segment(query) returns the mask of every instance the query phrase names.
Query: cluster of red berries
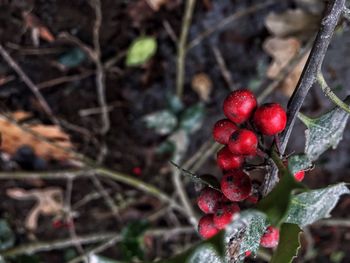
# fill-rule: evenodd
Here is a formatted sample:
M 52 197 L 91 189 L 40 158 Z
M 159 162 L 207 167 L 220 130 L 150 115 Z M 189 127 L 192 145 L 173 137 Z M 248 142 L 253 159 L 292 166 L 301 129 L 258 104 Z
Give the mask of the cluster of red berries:
M 259 136 L 275 136 L 285 129 L 287 121 L 287 116 L 285 111 L 278 103 L 270 103 L 264 104 L 258 107 L 256 98 L 252 92 L 246 89 L 241 89 L 233 92 L 228 95 L 223 104 L 223 110 L 227 119 L 220 120 L 214 125 L 213 132 L 214 140 L 221 144 L 225 145 L 217 154 L 217 164 L 223 172 L 223 176 L 221 180 L 221 192 L 217 190 L 207 187 L 202 190 L 198 198 L 198 207 L 206 214 L 200 219 L 198 228 L 200 235 L 204 238 L 209 238 L 213 236 L 231 222 L 234 215 L 241 210 L 237 203 L 248 199 L 248 200 L 257 202 L 256 192 L 251 179 L 243 169 L 247 157 L 256 156 L 261 156 L 263 153 L 259 146 Z M 274 247 L 278 244 L 279 234 L 278 229 L 271 226 L 267 229 L 260 242 L 263 247 Z M 295 174 L 296 180 L 301 181 L 305 173 L 301 171 Z

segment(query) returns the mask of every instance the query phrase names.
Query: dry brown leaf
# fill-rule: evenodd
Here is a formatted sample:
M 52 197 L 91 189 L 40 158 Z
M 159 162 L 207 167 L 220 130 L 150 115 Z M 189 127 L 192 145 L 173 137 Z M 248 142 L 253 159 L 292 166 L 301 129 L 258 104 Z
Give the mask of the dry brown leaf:
M 276 78 L 283 68 L 285 68 L 290 62 L 298 53 L 301 47 L 300 41 L 295 38 L 289 38 L 283 39 L 275 37 L 267 39 L 264 43 L 263 47 L 266 53 L 270 55 L 273 59 L 273 61 L 270 65 L 267 70 L 267 76 L 271 79 L 276 79 Z M 309 53 L 307 53 L 289 74 L 283 81 L 280 85 L 280 88 L 285 95 L 289 97 L 291 96 L 296 86 L 307 60 Z
M 31 117 L 32 117 L 32 114 L 28 112 L 22 111 L 17 111 L 11 114 L 13 119 L 17 121 L 18 122 L 22 121 Z
M 272 12 L 266 17 L 265 21 L 265 25 L 271 34 L 277 37 L 282 37 L 295 36 L 299 38 L 303 39 L 308 37 L 315 32 L 318 28 L 320 20 L 320 16 L 311 14 L 306 12 L 301 9 L 290 9 L 285 12 L 278 14 Z
M 168 0 L 146 0 L 146 1 L 151 8 L 155 11 L 159 11 L 159 10 L 162 6 L 168 2 Z
M 8 83 L 9 82 L 14 80 L 15 78 L 15 77 L 11 75 L 9 76 L 1 76 L 0 74 L 0 86 L 1 86 Z
M 49 215 L 53 216 L 58 215 L 63 212 L 63 196 L 62 189 L 55 187 L 51 187 L 51 188 L 31 190 L 29 191 L 19 188 L 15 188 L 7 189 L 6 193 L 10 197 L 19 200 L 36 200 L 36 203 L 28 214 L 25 221 L 25 225 L 27 229 L 33 230 L 37 230 L 38 220 L 40 215 Z
M 203 73 L 199 73 L 194 76 L 192 80 L 192 88 L 199 96 L 203 101 L 208 101 L 212 88 L 213 85 L 211 80 L 207 74 Z
M 55 38 L 48 28 L 42 24 L 38 17 L 37 18 L 34 14 L 28 13 L 24 13 L 23 16 L 26 26 L 31 29 L 35 31 L 38 31 L 40 38 L 49 42 L 53 42 L 55 39 Z
M 270 65 L 267 71 L 267 75 L 269 78 L 273 78 L 277 76 L 281 69 L 288 65 L 291 59 L 297 54 L 299 50 L 301 45 L 299 40 L 295 38 L 290 38 L 282 39 L 277 37 L 273 37 L 268 39 L 264 42 L 263 47 L 264 51 L 272 57 L 274 61 Z
M 10 122 L 5 118 L 0 115 L 0 132 L 2 136 L 2 142 L 1 149 L 7 153 L 13 155 L 20 146 L 27 145 L 33 148 L 37 156 L 41 157 L 47 160 L 53 159 L 62 161 L 73 158 L 72 154 L 68 151 L 73 149 L 73 146 L 68 135 L 57 126 L 55 125 L 44 125 L 40 124 L 32 125 L 22 125 L 27 129 L 43 137 L 59 146 L 59 148 L 43 140 L 41 140 L 29 132 Z M 30 115 L 30 113 L 20 112 L 16 112 L 12 115 L 14 119 L 22 118 Z

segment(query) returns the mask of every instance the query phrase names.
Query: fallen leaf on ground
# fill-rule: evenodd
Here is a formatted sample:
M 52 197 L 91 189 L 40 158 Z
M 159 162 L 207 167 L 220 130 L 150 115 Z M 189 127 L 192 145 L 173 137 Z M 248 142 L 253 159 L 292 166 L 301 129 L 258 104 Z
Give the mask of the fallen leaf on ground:
M 68 151 L 73 149 L 73 145 L 68 135 L 56 125 L 30 124 L 21 124 L 22 128 L 15 124 L 9 121 L 5 117 L 0 115 L 0 133 L 2 137 L 2 141 L 1 150 L 11 155 L 13 155 L 22 145 L 27 145 L 33 148 L 37 156 L 49 160 L 57 160 L 64 161 L 73 158 L 72 154 Z M 11 114 L 11 117 L 19 122 L 30 115 L 30 113 L 20 111 Z M 32 132 L 46 139 L 47 141 L 40 139 L 30 132 Z M 55 145 L 49 143 L 48 141 L 55 143 Z
M 38 220 L 40 215 L 54 216 L 62 213 L 63 209 L 63 196 L 62 189 L 55 187 L 50 188 L 31 190 L 28 191 L 24 189 L 20 188 L 15 188 L 7 189 L 6 193 L 10 197 L 14 199 L 21 200 L 35 200 L 36 203 L 28 214 L 25 221 L 25 225 L 27 229 L 32 230 L 36 230 L 38 225 Z
M 38 31 L 40 38 L 49 42 L 53 42 L 55 39 L 55 38 L 48 28 L 42 24 L 38 17 L 33 14 L 29 13 L 23 13 L 23 16 L 26 27 L 31 29 L 32 30 Z
M 278 75 L 290 62 L 298 53 L 301 47 L 300 41 L 296 38 L 289 38 L 283 39 L 275 37 L 272 38 L 268 38 L 264 43 L 263 47 L 266 53 L 270 55 L 274 59 L 270 65 L 267 70 L 267 77 L 271 79 L 276 79 Z M 286 96 L 290 97 L 292 94 L 298 82 L 309 55 L 308 51 L 303 58 L 299 62 L 282 82 L 279 87 Z
M 273 12 L 268 15 L 265 20 L 265 25 L 271 34 L 277 37 L 285 37 L 294 36 L 303 39 L 307 38 L 315 32 L 316 32 L 319 26 L 320 16 L 311 14 L 306 12 L 301 9 L 290 9 L 285 12 L 277 14 Z
M 313 14 L 321 14 L 325 7 L 325 1 L 315 0 L 295 0 L 295 2 L 297 5 L 299 7 Z
M 9 82 L 14 80 L 15 78 L 16 77 L 9 75 L 11 76 L 1 76 L 0 74 L 0 86 L 1 86 Z
M 168 2 L 168 0 L 146 0 L 146 1 L 149 5 L 154 11 L 158 11 L 162 6 Z
M 203 101 L 208 101 L 212 88 L 212 82 L 208 75 L 204 73 L 199 73 L 194 76 L 192 80 L 192 88 L 199 96 Z

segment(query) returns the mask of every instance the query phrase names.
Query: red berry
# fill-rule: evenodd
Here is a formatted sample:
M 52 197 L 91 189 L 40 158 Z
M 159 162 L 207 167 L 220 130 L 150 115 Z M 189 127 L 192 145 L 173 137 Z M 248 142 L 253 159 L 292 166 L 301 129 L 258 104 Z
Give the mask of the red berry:
M 227 144 L 230 138 L 230 137 L 238 128 L 234 123 L 227 119 L 222 119 L 215 123 L 213 130 L 213 136 L 215 141 L 221 144 Z
M 233 216 L 240 211 L 240 209 L 238 205 L 234 203 L 232 203 L 230 204 L 222 205 L 215 213 L 213 217 L 213 221 L 216 228 L 220 229 L 220 230 L 225 228 L 232 220 Z
M 197 200 L 198 207 L 205 213 L 214 213 L 218 208 L 220 204 L 220 203 L 223 199 L 223 195 L 218 191 L 209 187 L 205 187 L 200 193 L 200 194 Z
M 217 154 L 217 165 L 223 170 L 230 170 L 239 168 L 242 166 L 244 159 L 242 156 L 235 155 L 231 152 L 227 146 L 226 146 L 220 150 Z
M 260 245 L 266 248 L 273 248 L 277 246 L 279 241 L 279 229 L 275 228 L 276 227 L 269 226 L 266 230 L 260 241 Z
M 300 182 L 304 179 L 305 173 L 302 169 L 301 171 L 299 171 L 294 174 L 294 179 L 295 177 L 296 181 Z
M 250 252 L 249 250 L 245 252 L 245 257 L 249 257 L 251 254 L 251 250 Z
M 210 238 L 219 232 L 219 231 L 215 226 L 213 220 L 213 214 L 207 214 L 209 215 L 205 215 L 199 220 L 198 227 L 198 231 L 201 236 L 206 239 L 208 239 Z
M 253 120 L 255 125 L 259 129 L 262 134 L 267 135 L 273 135 L 277 134 L 281 132 L 285 129 L 287 121 L 287 116 L 285 111 L 281 106 L 280 104 L 274 103 L 268 103 L 261 106 L 255 111 Z
M 232 134 L 228 143 L 229 150 L 234 154 L 239 155 L 255 155 L 257 150 L 258 143 L 258 139 L 256 135 L 253 131 L 246 129 L 241 129 L 236 131 Z
M 303 170 L 301 170 L 299 171 L 295 173 L 294 172 L 294 177 L 296 181 L 300 182 L 304 179 L 305 173 L 305 171 Z M 285 160 L 283 163 L 288 167 L 288 160 Z
M 237 124 L 240 124 L 248 120 L 251 116 L 253 112 L 257 105 L 256 99 L 254 95 L 250 90 L 245 89 L 241 89 L 230 93 L 226 98 L 223 104 L 223 110 L 226 117 Z
M 250 179 L 248 175 L 246 174 L 241 170 L 235 170 L 227 173 L 222 177 L 221 184 L 221 189 L 224 195 L 230 200 L 236 202 L 244 200 L 250 196 L 252 188 L 252 184 Z

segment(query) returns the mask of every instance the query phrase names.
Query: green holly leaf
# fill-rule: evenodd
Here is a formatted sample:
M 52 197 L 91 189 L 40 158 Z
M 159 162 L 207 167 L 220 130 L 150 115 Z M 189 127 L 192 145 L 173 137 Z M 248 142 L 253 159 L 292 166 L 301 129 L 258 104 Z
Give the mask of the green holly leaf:
M 122 240 L 120 244 L 120 248 L 121 248 L 124 259 L 129 262 L 134 258 L 143 259 L 144 255 L 143 246 L 143 236 L 145 232 L 149 226 L 148 222 L 144 221 L 136 221 L 130 223 L 125 227 L 123 228 L 121 232 Z
M 291 263 L 293 259 L 297 256 L 298 250 L 300 247 L 300 236 L 301 230 L 298 225 L 285 223 L 286 224 L 283 224 L 280 230 L 280 238 L 278 246 L 276 251 L 273 255 L 272 260 L 271 258 L 271 263 Z
M 335 149 L 342 138 L 343 134 L 347 121 L 350 115 L 339 107 L 335 107 L 334 109 L 325 114 L 318 118 L 309 118 L 304 115 L 300 114 L 299 117 L 308 128 L 305 132 L 306 141 L 305 148 L 305 153 L 308 157 L 311 162 L 317 160 L 320 155 L 330 148 Z M 350 98 L 345 99 L 345 103 L 349 104 Z
M 145 63 L 152 57 L 153 57 L 156 52 L 157 48 L 157 43 L 155 38 L 151 37 L 140 37 L 133 41 L 128 50 L 126 60 L 126 65 L 129 66 L 137 66 L 141 65 Z
M 167 95 L 167 103 L 169 110 L 175 114 L 177 114 L 182 111 L 184 107 L 183 103 L 179 97 L 172 94 L 168 94 L 170 95 Z
M 340 197 L 344 194 L 349 194 L 350 192 L 345 183 L 341 183 L 336 185 L 330 186 L 326 188 L 321 189 L 313 190 L 299 194 L 292 198 L 291 203 L 286 218 L 285 222 L 299 225 L 301 227 L 311 224 L 323 218 L 330 216 L 330 213 L 337 203 Z
M 268 217 L 271 224 L 277 226 L 283 221 L 286 216 L 287 211 L 291 201 L 292 196 L 292 192 L 297 189 L 302 189 L 305 187 L 296 181 L 291 173 L 285 168 L 281 179 L 271 192 L 264 198 L 260 201 L 257 207 L 259 210 L 267 214 Z
M 73 68 L 78 66 L 82 64 L 87 58 L 86 53 L 84 52 L 79 48 L 74 48 L 69 51 L 61 56 L 58 60 L 59 63 L 63 65 L 67 68 Z
M 201 242 L 195 246 L 171 259 L 160 261 L 158 263 L 175 263 L 179 262 L 190 263 L 199 263 L 206 262 L 217 263 L 236 262 L 240 262 L 244 259 L 246 251 L 250 251 L 254 255 L 256 254 L 260 244 L 260 239 L 264 232 L 267 226 L 267 220 L 264 214 L 255 210 L 246 210 L 233 219 L 232 223 L 230 223 L 226 229 L 220 232 L 212 238 Z M 225 252 L 230 251 L 230 254 Z
M 0 219 L 0 250 L 5 250 L 10 248 L 14 245 L 15 239 L 14 233 L 5 219 Z
M 143 120 L 146 124 L 147 127 L 153 129 L 157 133 L 161 135 L 165 135 L 169 134 L 174 130 L 177 125 L 177 117 L 171 112 L 167 110 L 163 110 L 155 112 L 143 116 Z
M 193 133 L 198 130 L 199 130 L 202 125 L 204 119 L 205 113 L 205 108 L 203 103 L 199 103 L 187 109 L 181 114 L 180 119 L 179 125 L 181 129 L 182 129 L 189 133 Z

